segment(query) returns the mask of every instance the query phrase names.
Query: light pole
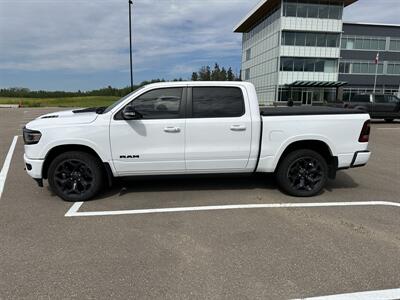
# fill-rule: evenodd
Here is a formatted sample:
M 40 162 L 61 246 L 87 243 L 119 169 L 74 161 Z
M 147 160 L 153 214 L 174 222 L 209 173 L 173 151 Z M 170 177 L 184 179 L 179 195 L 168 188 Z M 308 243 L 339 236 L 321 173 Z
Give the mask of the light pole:
M 132 0 L 128 0 L 129 4 L 129 29 L 130 47 L 130 75 L 131 91 L 133 91 L 133 76 L 132 59 L 132 35 L 131 18 L 131 5 L 133 4 Z

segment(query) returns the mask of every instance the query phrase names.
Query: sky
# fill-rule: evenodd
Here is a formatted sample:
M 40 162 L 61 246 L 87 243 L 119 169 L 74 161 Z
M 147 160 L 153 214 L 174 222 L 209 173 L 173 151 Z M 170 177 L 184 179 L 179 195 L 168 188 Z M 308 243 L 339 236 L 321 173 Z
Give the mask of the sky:
M 63 90 L 67 91 L 88 90 L 109 86 L 118 87 L 128 86 L 130 82 L 129 51 L 128 0 L 0 0 L 0 88 L 15 87 L 25 87 L 35 90 Z M 235 72 L 239 72 L 241 57 L 241 34 L 233 33 L 233 28 L 260 0 L 133 0 L 133 48 L 134 82 L 162 78 L 169 80 L 180 77 L 187 79 L 203 65 L 212 65 L 216 62 L 223 66 L 232 67 Z M 399 24 L 400 0 L 360 0 L 345 9 L 344 21 Z

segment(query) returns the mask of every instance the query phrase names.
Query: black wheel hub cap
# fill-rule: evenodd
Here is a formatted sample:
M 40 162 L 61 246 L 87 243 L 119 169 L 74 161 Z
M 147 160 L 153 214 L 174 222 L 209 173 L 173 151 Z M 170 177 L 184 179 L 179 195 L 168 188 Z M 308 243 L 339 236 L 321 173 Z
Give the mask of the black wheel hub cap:
M 314 190 L 323 178 L 323 172 L 322 167 L 318 160 L 310 157 L 304 157 L 296 160 L 290 165 L 288 170 L 287 177 L 289 181 L 292 188 L 299 191 L 310 191 Z
M 77 159 L 71 159 L 61 162 L 57 167 L 55 173 L 55 183 L 64 194 L 69 195 L 80 195 L 86 193 L 92 186 L 94 178 L 91 170 L 84 162 Z

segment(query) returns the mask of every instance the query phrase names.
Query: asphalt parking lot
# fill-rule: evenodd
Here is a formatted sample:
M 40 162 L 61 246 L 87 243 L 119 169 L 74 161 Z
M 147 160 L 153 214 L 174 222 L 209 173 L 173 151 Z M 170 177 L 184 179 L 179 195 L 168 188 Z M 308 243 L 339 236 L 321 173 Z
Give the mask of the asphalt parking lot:
M 17 298 L 93 298 L 97 299 L 118 298 L 143 298 L 276 299 L 289 299 L 400 288 L 400 206 L 392 205 L 400 202 L 400 122 L 391 124 L 373 122 L 370 149 L 374 156 L 367 167 L 339 172 L 337 177 L 319 197 L 299 199 L 283 195 L 277 188 L 272 176 L 214 178 L 137 180 L 131 179 L 121 181 L 94 201 L 76 205 L 62 201 L 51 193 L 46 186 L 40 189 L 24 171 L 22 139 L 20 135 L 13 153 L 0 202 L 0 299 Z M 21 134 L 22 125 L 37 116 L 52 109 L 0 109 L 0 167 L 6 161 L 13 138 Z M 284 207 L 305 202 L 310 203 L 307 207 Z M 187 211 L 167 211 L 166 208 L 192 208 Z M 233 205 L 231 209 L 216 209 L 227 205 Z M 338 202 L 349 203 L 338 206 L 329 206 Z M 215 208 L 195 210 L 198 206 Z M 356 202 L 369 202 L 362 205 L 351 205 Z M 256 204 L 252 209 L 241 205 Z

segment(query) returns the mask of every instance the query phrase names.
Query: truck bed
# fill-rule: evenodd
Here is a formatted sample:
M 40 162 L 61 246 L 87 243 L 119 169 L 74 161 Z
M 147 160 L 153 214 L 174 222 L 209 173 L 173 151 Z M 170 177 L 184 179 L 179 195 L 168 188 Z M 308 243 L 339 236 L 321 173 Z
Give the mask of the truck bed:
M 267 107 L 259 109 L 262 116 L 279 116 L 302 115 L 324 115 L 341 114 L 339 115 L 348 114 L 365 114 L 366 112 L 356 109 L 349 109 L 332 107 L 320 106 L 294 106 L 292 107 Z

